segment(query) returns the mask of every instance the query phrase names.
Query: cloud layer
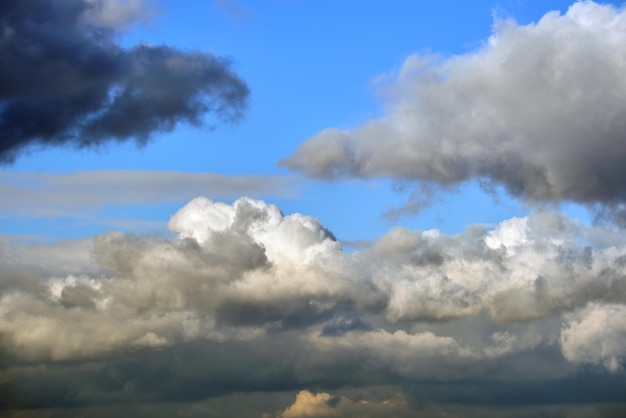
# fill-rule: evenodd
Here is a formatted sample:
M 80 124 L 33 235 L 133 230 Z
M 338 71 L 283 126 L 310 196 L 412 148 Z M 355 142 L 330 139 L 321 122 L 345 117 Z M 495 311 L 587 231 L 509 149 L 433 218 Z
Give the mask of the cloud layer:
M 226 175 L 214 173 L 195 173 L 176 171 L 139 170 L 90 170 L 63 174 L 0 171 L 0 194 L 4 197 L 0 215 L 11 217 L 40 217 L 84 215 L 90 211 L 107 206 L 145 205 L 167 203 L 183 203 L 200 194 L 204 194 L 217 199 L 233 199 L 242 195 L 261 196 L 285 196 L 294 194 L 294 178 L 289 176 L 253 175 Z M 45 206 L 40 205 L 42 201 L 46 202 Z
M 623 144 L 626 133 L 626 105 L 623 98 L 626 94 L 626 11 L 610 6 L 584 1 L 574 3 L 564 15 L 550 11 L 538 23 L 519 25 L 512 20 L 496 21 L 492 37 L 478 51 L 450 57 L 414 56 L 407 58 L 394 80 L 386 87 L 387 115 L 355 129 L 326 129 L 305 142 L 291 155 L 280 163 L 316 178 L 329 179 L 348 176 L 361 177 L 389 177 L 445 186 L 476 179 L 487 185 L 503 186 L 507 191 L 530 202 L 555 202 L 566 201 L 605 206 L 607 215 L 623 217 L 626 194 L 624 161 L 626 150 Z
M 428 401 L 489 404 L 502 395 L 515 404 L 544 392 L 523 382 L 535 381 L 554 386 L 553 404 L 573 402 L 559 388 L 581 388 L 583 370 L 606 378 L 604 394 L 586 393 L 586 402 L 624 401 L 622 392 L 626 354 L 626 242 L 621 228 L 586 227 L 556 212 L 506 220 L 492 230 L 472 226 L 462 234 L 447 236 L 437 231 L 412 231 L 396 227 L 365 250 L 346 254 L 334 237 L 318 220 L 301 214 L 283 215 L 276 206 L 244 197 L 229 205 L 197 197 L 172 216 L 169 224 L 175 239 L 110 232 L 87 240 L 30 245 L 3 240 L 0 255 L 0 342 L 2 377 L 0 388 L 10 408 L 70 407 L 144 401 L 194 401 L 240 391 L 281 391 L 317 387 L 393 385 L 421 386 Z M 302 408 L 327 406 L 326 395 L 302 394 L 292 407 L 272 410 L 289 417 Z M 332 402 L 358 415 L 362 404 L 339 398 Z M 444 393 L 426 383 L 436 381 L 451 387 Z M 461 382 L 481 381 L 471 392 Z
M 94 146 L 109 141 L 135 140 L 142 145 L 154 132 L 171 131 L 180 123 L 202 124 L 206 113 L 221 119 L 232 120 L 239 117 L 246 104 L 248 87 L 231 69 L 228 61 L 208 53 L 181 50 L 167 46 L 136 45 L 126 50 L 117 43 L 117 32 L 148 18 L 154 13 L 143 1 L 87 0 L 22 1 L 8 0 L 0 4 L 0 75 L 3 81 L 0 91 L 0 162 L 11 162 L 22 152 L 37 146 Z

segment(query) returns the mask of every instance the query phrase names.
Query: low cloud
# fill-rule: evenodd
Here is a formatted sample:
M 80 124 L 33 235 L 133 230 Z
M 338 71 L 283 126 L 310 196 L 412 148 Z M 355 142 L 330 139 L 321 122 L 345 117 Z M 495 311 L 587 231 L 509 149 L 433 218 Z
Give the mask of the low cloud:
M 97 146 L 108 142 L 133 140 L 142 145 L 156 132 L 169 132 L 181 123 L 199 125 L 205 122 L 205 115 L 216 116 L 215 121 L 236 120 L 245 108 L 248 91 L 246 84 L 231 70 L 229 61 L 209 53 L 182 50 L 167 46 L 138 45 L 125 49 L 117 43 L 117 34 L 138 22 L 146 22 L 155 12 L 145 1 L 92 0 L 21 1 L 8 0 L 0 5 L 0 31 L 3 35 L 0 41 L 0 72 L 4 81 L 0 93 L 0 162 L 10 163 L 22 153 L 43 146 L 63 146 L 82 147 Z
M 621 370 L 626 356 L 626 306 L 622 304 L 612 304 L 606 305 L 591 304 L 585 309 L 568 315 L 567 320 L 561 335 L 561 342 L 565 357 L 571 361 L 602 364 L 608 369 L 614 372 Z
M 606 226 L 586 227 L 560 213 L 539 213 L 502 222 L 491 230 L 475 226 L 458 235 L 395 228 L 369 246 L 352 253 L 344 252 L 335 237 L 317 219 L 300 214 L 284 215 L 276 206 L 244 197 L 229 205 L 197 197 L 171 216 L 169 226 L 175 238 L 107 232 L 92 239 L 33 245 L 6 240 L 0 241 L 0 390 L 10 409 L 38 408 L 101 407 L 122 402 L 198 402 L 218 396 L 256 391 L 277 392 L 304 390 L 293 405 L 263 411 L 289 416 L 307 410 L 305 406 L 343 415 L 363 416 L 367 405 L 352 397 L 324 395 L 334 388 L 385 385 L 409 388 L 408 403 L 414 410 L 418 398 L 433 403 L 492 405 L 501 398 L 512 404 L 591 402 L 624 402 L 624 308 L 626 301 L 626 243 L 622 229 Z M 580 395 L 578 389 L 590 378 L 603 390 Z M 372 410 L 388 411 L 383 404 L 371 404 Z M 548 400 L 541 393 L 554 393 Z
M 308 418 L 331 417 L 386 417 L 390 416 L 399 417 L 405 417 L 414 416 L 415 412 L 409 406 L 408 402 L 400 395 L 394 398 L 378 402 L 374 402 L 366 400 L 355 401 L 343 396 L 334 396 L 328 393 L 323 392 L 319 393 L 313 393 L 307 390 L 303 390 L 297 394 L 294 403 L 287 408 L 282 412 L 276 415 L 276 418 Z
M 353 129 L 327 129 L 309 139 L 280 164 L 320 179 L 390 177 L 402 182 L 415 181 L 428 188 L 453 186 L 471 180 L 477 180 L 487 187 L 501 186 L 512 195 L 533 203 L 570 201 L 597 207 L 604 216 L 617 221 L 623 220 L 623 207 L 626 194 L 623 139 L 626 134 L 624 95 L 626 88 L 623 75 L 626 71 L 626 11 L 612 6 L 583 1 L 574 3 L 563 16 L 557 12 L 548 13 L 536 23 L 520 25 L 511 20 L 496 20 L 492 37 L 477 51 L 449 57 L 417 56 L 408 57 L 394 79 L 384 88 L 387 112 L 385 116 Z M 405 211 L 417 210 L 424 205 L 423 200 L 413 196 Z

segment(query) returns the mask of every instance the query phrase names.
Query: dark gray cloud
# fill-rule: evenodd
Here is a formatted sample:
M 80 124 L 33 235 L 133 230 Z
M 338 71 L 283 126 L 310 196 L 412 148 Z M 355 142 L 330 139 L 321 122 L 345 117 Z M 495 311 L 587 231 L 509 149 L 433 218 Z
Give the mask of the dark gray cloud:
M 447 57 L 408 57 L 395 78 L 384 87 L 387 115 L 353 129 L 327 129 L 309 139 L 280 164 L 302 171 L 315 178 L 328 179 L 347 177 L 389 177 L 402 181 L 418 181 L 427 187 L 456 185 L 469 180 L 477 180 L 488 186 L 502 186 L 511 194 L 530 202 L 555 202 L 568 201 L 603 206 L 605 217 L 623 219 L 623 204 L 626 199 L 625 139 L 626 135 L 626 85 L 623 75 L 626 71 L 626 11 L 582 0 L 574 3 L 564 15 L 552 11 L 536 23 L 521 25 L 509 20 L 496 22 L 494 33 L 479 50 L 462 55 Z M 405 211 L 418 210 L 424 203 L 424 192 L 411 198 Z M 402 210 L 388 215 L 401 215 Z
M 0 396 L 11 409 L 104 409 L 127 404 L 130 409 L 158 402 L 203 405 L 221 397 L 260 391 L 283 399 L 262 411 L 274 416 L 292 417 L 301 407 L 362 417 L 368 407 L 358 399 L 371 400 L 371 411 L 410 416 L 417 409 L 438 411 L 448 403 L 478 409 L 626 402 L 623 393 L 626 338 L 626 244 L 623 229 L 605 226 L 584 226 L 558 213 L 542 213 L 504 221 L 491 230 L 471 226 L 464 233 L 448 236 L 436 231 L 414 231 L 396 228 L 361 250 L 348 254 L 318 220 L 298 213 L 285 216 L 276 206 L 244 197 L 229 205 L 197 197 L 172 216 L 169 223 L 174 238 L 108 232 L 93 238 L 30 245 L 7 239 L 0 240 Z M 402 389 L 382 397 L 345 395 L 344 387 L 368 389 L 379 384 Z M 295 400 L 276 394 L 307 390 Z M 584 381 L 597 381 L 594 391 L 584 391 Z
M 122 2 L 111 0 L 7 0 L 0 3 L 0 80 L 0 162 L 11 162 L 23 151 L 39 146 L 94 146 L 109 141 L 134 140 L 141 144 L 145 143 L 153 132 L 170 131 L 180 123 L 202 124 L 207 113 L 221 120 L 236 120 L 245 108 L 249 88 L 231 69 L 228 60 L 206 53 L 179 50 L 173 47 L 139 45 L 126 49 L 116 43 L 117 27 L 127 27 L 128 22 L 142 18 L 140 1 Z

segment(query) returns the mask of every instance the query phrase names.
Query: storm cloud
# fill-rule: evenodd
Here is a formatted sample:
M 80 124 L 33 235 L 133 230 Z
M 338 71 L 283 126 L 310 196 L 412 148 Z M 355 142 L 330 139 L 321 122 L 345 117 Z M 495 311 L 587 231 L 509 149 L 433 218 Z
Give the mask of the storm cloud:
M 305 416 L 310 409 L 330 416 L 359 415 L 367 409 L 359 396 L 330 395 L 344 387 L 370 388 L 381 384 L 395 389 L 377 402 L 368 394 L 372 413 L 410 415 L 413 408 L 435 407 L 440 404 L 470 404 L 479 409 L 500 404 L 513 405 L 623 402 L 626 328 L 626 242 L 622 229 L 608 226 L 584 226 L 562 214 L 548 212 L 507 220 L 490 230 L 477 226 L 455 235 L 395 228 L 366 248 L 349 254 L 317 219 L 297 213 L 285 216 L 276 206 L 244 197 L 229 205 L 197 197 L 173 215 L 168 223 L 175 239 L 112 232 L 92 238 L 43 244 L 21 244 L 12 240 L 0 240 L 0 390 L 9 409 L 58 408 L 98 408 L 156 402 L 201 403 L 214 398 L 258 391 L 278 394 L 304 392 L 265 411 L 271 416 Z M 597 391 L 585 391 L 588 380 L 598 381 Z
M 117 43 L 119 32 L 150 18 L 154 11 L 141 1 L 124 2 L 115 0 L 7 0 L 0 4 L 0 162 L 10 163 L 23 152 L 43 146 L 65 146 L 84 147 L 100 145 L 106 142 L 134 140 L 143 145 L 154 132 L 171 132 L 180 122 L 198 125 L 207 122 L 205 115 L 215 116 L 214 122 L 238 119 L 245 108 L 248 91 L 246 84 L 231 70 L 229 61 L 210 53 L 182 50 L 170 46 L 138 45 L 126 48 Z
M 353 129 L 326 129 L 306 141 L 280 164 L 320 179 L 389 177 L 401 181 L 415 181 L 424 187 L 456 185 L 469 180 L 477 180 L 488 187 L 502 186 L 511 194 L 529 202 L 575 202 L 592 206 L 599 205 L 601 214 L 623 221 L 626 196 L 626 169 L 623 162 L 626 157 L 626 104 L 623 99 L 626 94 L 626 10 L 582 0 L 573 4 L 565 14 L 551 12 L 535 23 L 521 25 L 509 19 L 496 20 L 492 36 L 477 51 L 447 57 L 415 55 L 408 57 L 396 75 L 382 87 L 385 103 L 386 115 Z M 417 210 L 423 205 L 410 201 Z

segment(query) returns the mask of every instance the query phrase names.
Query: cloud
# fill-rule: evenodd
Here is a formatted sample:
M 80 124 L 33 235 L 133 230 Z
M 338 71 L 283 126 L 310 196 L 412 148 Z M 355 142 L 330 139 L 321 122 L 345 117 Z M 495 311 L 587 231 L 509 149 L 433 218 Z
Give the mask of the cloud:
M 415 412 L 411 410 L 406 400 L 400 394 L 394 398 L 380 402 L 372 402 L 367 400 L 353 401 L 347 397 L 339 396 L 334 396 L 328 393 L 323 392 L 319 393 L 313 393 L 307 390 L 304 390 L 297 393 L 295 402 L 275 417 L 280 418 L 333 417 L 365 417 L 414 416 Z
M 564 354 L 567 359 L 574 362 L 603 364 L 610 370 L 615 372 L 620 369 L 626 354 L 626 307 L 622 304 L 590 304 L 586 309 L 568 315 L 567 322 L 561 335 L 561 342 Z
M 432 340 L 437 352 L 449 345 L 460 353 L 467 351 L 453 339 L 428 333 L 407 333 L 401 329 L 382 331 L 379 326 L 425 321 L 434 322 L 477 317 L 486 311 L 494 322 L 505 325 L 545 319 L 585 307 L 589 303 L 623 303 L 626 298 L 623 243 L 620 230 L 583 226 L 559 214 L 546 213 L 506 221 L 490 232 L 478 227 L 451 237 L 435 231 L 421 232 L 395 228 L 368 248 L 352 254 L 344 253 L 333 235 L 315 219 L 299 214 L 284 216 L 277 207 L 245 197 L 229 205 L 198 197 L 171 217 L 168 228 L 178 237 L 174 240 L 110 232 L 88 241 L 63 241 L 57 244 L 26 245 L 4 240 L 3 272 L 26 271 L 41 276 L 41 286 L 48 289 L 48 296 L 42 300 L 30 300 L 39 294 L 7 292 L 6 304 L 48 307 L 65 316 L 61 295 L 87 292 L 91 308 L 101 306 L 100 311 L 83 312 L 106 321 L 113 308 L 126 313 L 145 312 L 148 327 L 151 312 L 197 315 L 228 327 L 312 328 L 330 337 L 340 338 L 335 347 L 360 345 L 384 348 L 388 337 L 398 344 L 418 339 L 420 348 Z M 498 344 L 493 350 L 528 344 L 504 332 L 487 336 L 489 345 Z M 120 342 L 126 344 L 157 332 L 148 330 Z M 40 347 L 51 347 L 44 338 Z
M 236 20 L 246 20 L 250 18 L 252 14 L 249 8 L 242 4 L 238 1 L 232 0 L 213 0 L 215 7 L 229 15 L 232 18 Z
M 626 86 L 623 75 L 626 70 L 626 11 L 582 0 L 573 4 L 564 15 L 551 11 L 536 23 L 522 26 L 511 20 L 496 20 L 493 34 L 478 51 L 449 57 L 413 56 L 407 58 L 394 80 L 385 88 L 387 115 L 353 129 L 326 129 L 306 141 L 289 157 L 279 163 L 319 179 L 350 177 L 390 177 L 400 181 L 416 181 L 426 186 L 449 186 L 475 179 L 488 186 L 502 186 L 511 194 L 530 202 L 556 202 L 567 201 L 592 205 L 599 204 L 611 213 L 623 206 L 626 195 L 623 140 L 626 130 L 624 119 Z M 409 204 L 419 209 L 424 203 L 413 197 Z
M 118 206 L 159 204 L 160 203 L 183 203 L 200 194 L 204 194 L 217 199 L 231 199 L 242 195 L 261 196 L 288 196 L 294 194 L 292 183 L 294 178 L 287 176 L 249 175 L 225 175 L 213 173 L 194 173 L 171 171 L 132 170 L 91 170 L 64 174 L 0 171 L 0 195 L 3 201 L 3 206 L 0 211 L 4 216 L 27 217 L 43 217 L 67 215 L 85 215 L 88 210 L 93 210 L 108 206 L 113 202 Z M 46 202 L 45 208 L 41 204 L 42 200 Z
M 428 403 L 494 405 L 499 398 L 510 404 L 592 402 L 623 402 L 624 308 L 626 301 L 626 245 L 622 228 L 606 226 L 585 226 L 558 213 L 540 213 L 504 221 L 491 230 L 475 226 L 458 235 L 395 228 L 368 247 L 348 254 L 319 220 L 299 213 L 285 215 L 274 205 L 245 197 L 228 204 L 197 197 L 174 214 L 168 223 L 174 238 L 113 232 L 86 239 L 27 245 L 7 239 L 0 241 L 0 392 L 10 408 L 103 407 L 112 404 L 146 402 L 197 402 L 223 395 L 259 391 L 271 392 L 304 391 L 290 408 L 287 403 L 263 411 L 287 416 L 312 410 L 351 416 L 384 415 L 387 407 L 378 401 L 366 405 L 356 397 L 323 394 L 344 387 L 366 388 L 383 385 L 416 389 L 407 399 L 413 411 L 414 396 Z M 601 390 L 580 395 L 586 380 L 596 379 Z
M 333 396 L 327 393 L 319 393 L 315 394 L 308 391 L 302 391 L 297 394 L 295 402 L 277 417 L 284 418 L 313 417 L 332 416 L 340 416 L 339 411 L 329 404 L 333 404 Z
M 0 161 L 9 164 L 22 153 L 43 146 L 96 146 L 106 142 L 133 140 L 142 145 L 153 133 L 171 131 L 180 123 L 203 124 L 205 114 L 215 115 L 218 120 L 234 120 L 242 115 L 248 94 L 248 87 L 230 68 L 229 61 L 208 53 L 181 50 L 167 46 L 136 45 L 126 50 L 116 43 L 117 32 L 128 27 L 133 22 L 146 20 L 154 11 L 141 1 L 88 0 L 56 0 L 51 2 L 10 0 L 2 3 L 0 9 L 2 38 L 0 42 L 0 72 L 4 81 L 0 96 Z
M 27 272 L 48 276 L 62 276 L 72 272 L 90 275 L 96 274 L 99 270 L 93 259 L 93 240 L 89 238 L 84 239 L 62 240 L 50 243 L 35 243 L 29 244 L 14 240 L 9 236 L 0 235 L 0 263 L 2 267 L 1 272 L 5 275 L 10 272 Z M 0 286 L 7 284 L 3 281 Z
M 86 0 L 88 7 L 83 13 L 81 18 L 91 24 L 102 27 L 109 28 L 116 31 L 127 29 L 131 27 L 139 22 L 145 24 L 152 20 L 159 12 L 158 6 L 154 0 Z

